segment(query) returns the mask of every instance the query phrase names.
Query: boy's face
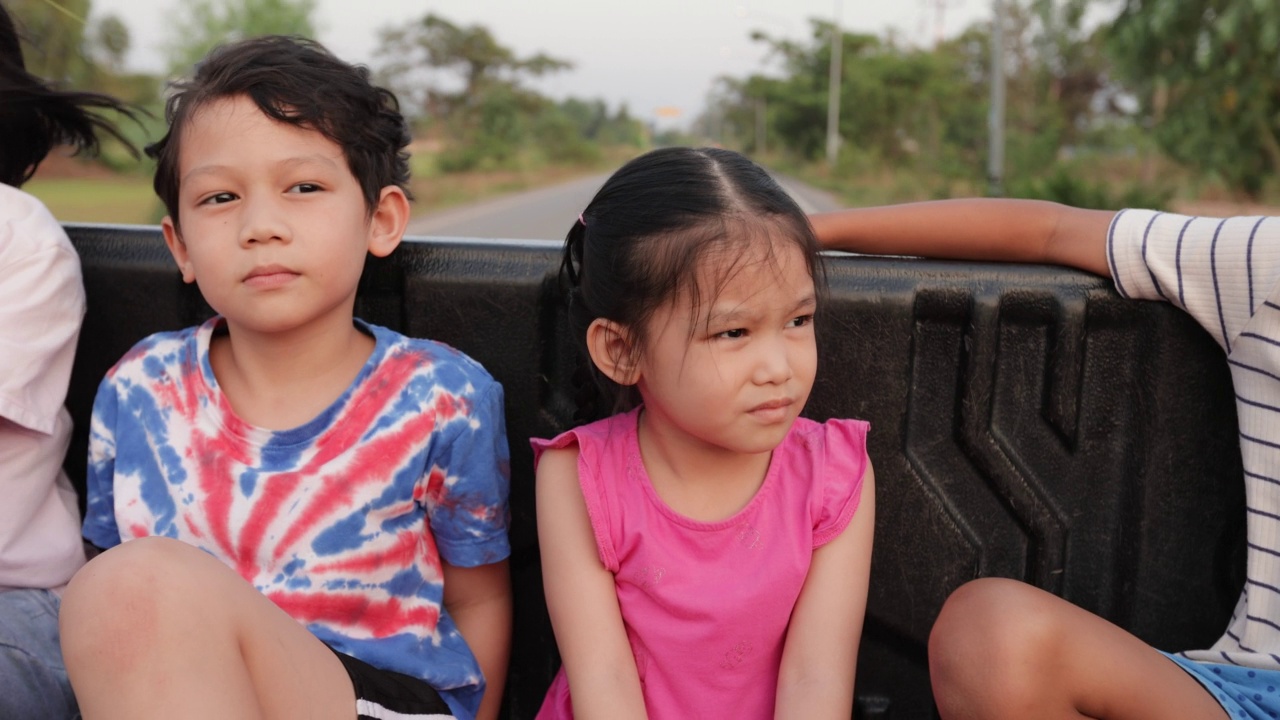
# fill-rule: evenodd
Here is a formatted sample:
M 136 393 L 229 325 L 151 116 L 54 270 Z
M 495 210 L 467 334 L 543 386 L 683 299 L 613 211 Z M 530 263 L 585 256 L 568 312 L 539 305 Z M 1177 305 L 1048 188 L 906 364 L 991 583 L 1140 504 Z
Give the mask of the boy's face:
M 350 171 L 340 147 L 317 131 L 276 122 L 264 115 L 248 97 L 238 96 L 215 100 L 192 115 L 183 133 L 178 163 L 181 235 L 169 216 L 162 223 L 165 238 L 186 282 L 196 282 L 207 302 L 235 328 L 241 327 L 254 332 L 279 333 L 334 324 L 350 328 L 355 293 L 367 252 L 384 257 L 398 245 L 408 214 L 407 200 L 399 187 L 385 187 L 372 214 L 368 213 L 358 181 Z

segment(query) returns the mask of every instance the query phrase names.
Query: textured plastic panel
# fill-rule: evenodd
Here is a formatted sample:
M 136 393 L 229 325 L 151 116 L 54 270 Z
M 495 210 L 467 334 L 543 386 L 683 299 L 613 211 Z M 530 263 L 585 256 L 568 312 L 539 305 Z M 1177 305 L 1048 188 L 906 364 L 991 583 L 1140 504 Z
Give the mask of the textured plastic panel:
M 1243 579 L 1244 509 L 1232 387 L 1222 352 L 1188 317 L 1165 305 L 1122 300 L 1104 280 L 1065 269 L 840 256 L 830 257 L 831 301 L 820 321 L 820 375 L 806 414 L 814 418 L 861 417 L 873 423 L 870 448 L 876 471 L 878 516 L 868 616 L 860 652 L 855 717 L 904 719 L 934 718 L 925 657 L 929 629 L 948 593 L 970 578 L 992 575 L 1024 579 L 1096 612 L 1165 650 L 1207 646 L 1222 632 Z M 516 598 L 516 626 L 505 716 L 532 718 L 558 663 L 541 591 L 529 436 L 550 436 L 570 426 L 575 358 L 566 339 L 553 277 L 560 252 L 557 243 L 435 240 L 408 241 L 388 259 L 369 261 L 357 300 L 357 314 L 372 322 L 454 345 L 483 363 L 505 387 L 512 456 L 512 569 Z M 195 324 L 211 314 L 193 286 L 182 285 L 156 228 L 76 225 L 68 228 L 82 258 L 89 305 L 68 403 L 77 423 L 67 469 L 82 488 L 89 412 L 99 377 L 135 342 L 148 333 Z

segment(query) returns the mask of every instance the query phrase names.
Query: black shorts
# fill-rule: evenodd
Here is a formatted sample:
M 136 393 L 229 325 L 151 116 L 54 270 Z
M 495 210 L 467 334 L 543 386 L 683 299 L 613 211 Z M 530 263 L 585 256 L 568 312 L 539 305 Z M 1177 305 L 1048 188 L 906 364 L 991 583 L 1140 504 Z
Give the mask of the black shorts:
M 454 716 L 448 706 L 436 690 L 423 680 L 407 675 L 377 668 L 358 659 L 334 650 L 347 671 L 355 691 L 357 716 L 358 720 L 453 720 Z

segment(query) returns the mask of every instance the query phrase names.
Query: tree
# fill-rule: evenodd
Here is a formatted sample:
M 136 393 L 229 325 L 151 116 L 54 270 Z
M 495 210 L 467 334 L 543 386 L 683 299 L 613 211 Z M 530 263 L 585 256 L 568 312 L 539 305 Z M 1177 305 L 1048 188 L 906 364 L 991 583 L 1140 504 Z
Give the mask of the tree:
M 456 109 L 481 105 L 485 91 L 501 86 L 504 92 L 521 90 L 523 81 L 571 68 L 572 63 L 539 53 L 526 58 L 517 57 L 514 51 L 498 43 L 488 29 L 480 25 L 460 26 L 430 12 L 419 21 L 404 27 L 387 27 L 382 30 L 376 55 L 381 61 L 378 75 L 406 101 L 413 100 L 430 116 L 451 115 Z
M 407 108 L 415 107 L 450 135 L 450 142 L 440 159 L 441 167 L 451 170 L 467 170 L 478 166 L 509 164 L 521 147 L 527 144 L 534 134 L 563 138 L 568 119 L 539 119 L 544 112 L 558 111 L 546 98 L 525 86 L 525 81 L 572 67 L 571 63 L 540 53 L 523 58 L 497 41 L 486 27 L 478 25 L 461 27 L 433 13 L 406 27 L 383 28 L 376 56 L 381 60 L 377 77 L 397 94 Z
M 317 35 L 313 19 L 317 0 L 193 0 L 181 4 L 171 15 L 172 34 L 165 46 L 171 72 L 182 75 L 189 74 L 192 67 L 218 44 L 270 34 L 296 35 L 313 38 Z
M 117 15 L 109 14 L 99 19 L 91 29 L 89 41 L 95 58 L 113 73 L 117 74 L 123 71 L 124 59 L 127 55 L 131 44 L 131 37 L 128 27 Z
M 84 51 L 85 21 L 90 9 L 90 0 L 63 0 L 56 5 L 42 0 L 5 0 L 14 19 L 20 36 L 24 40 L 23 53 L 27 69 L 35 75 L 52 81 L 78 87 L 88 86 L 93 68 Z
M 1201 171 L 1216 174 L 1233 188 L 1255 198 L 1266 180 L 1280 170 L 1280 88 L 1275 79 L 1280 70 L 1280 4 L 1272 0 L 1126 0 L 1108 35 L 1108 48 L 1120 73 L 1138 93 L 1157 142 L 1170 156 Z

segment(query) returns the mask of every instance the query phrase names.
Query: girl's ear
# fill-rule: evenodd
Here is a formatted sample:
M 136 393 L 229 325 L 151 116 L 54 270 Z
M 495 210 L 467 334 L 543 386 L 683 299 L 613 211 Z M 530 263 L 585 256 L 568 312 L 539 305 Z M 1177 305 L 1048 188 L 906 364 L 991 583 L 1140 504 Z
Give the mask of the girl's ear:
M 624 386 L 634 385 L 639 379 L 639 369 L 635 361 L 633 339 L 630 332 L 623 326 L 613 321 L 598 317 L 589 326 L 586 335 L 587 347 L 592 360 L 598 369 L 613 381 Z
M 404 192 L 400 187 L 392 185 L 382 188 L 378 202 L 370 218 L 369 229 L 369 252 L 377 257 L 386 257 L 398 246 L 403 236 L 410 215 L 409 202 Z
M 161 225 L 162 231 L 166 244 L 180 271 L 184 282 L 189 284 L 195 281 L 194 269 L 189 257 L 186 247 L 170 216 L 166 215 L 162 220 Z

